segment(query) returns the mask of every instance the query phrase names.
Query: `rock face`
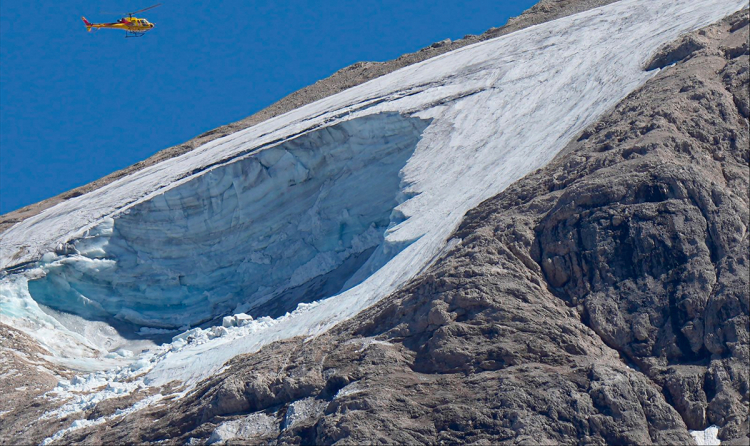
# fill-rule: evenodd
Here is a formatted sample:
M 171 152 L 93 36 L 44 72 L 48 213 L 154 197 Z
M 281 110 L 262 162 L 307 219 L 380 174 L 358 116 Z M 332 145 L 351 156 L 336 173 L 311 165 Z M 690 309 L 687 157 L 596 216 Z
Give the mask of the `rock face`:
M 748 133 L 747 129 L 748 73 L 747 15 L 746 11 L 721 24 L 686 37 L 657 54 L 650 67 L 683 61 L 635 94 L 570 147 L 559 176 L 547 181 L 547 189 L 562 192 L 554 206 L 535 227 L 538 244 L 532 252 L 556 295 L 578 308 L 582 318 L 610 346 L 616 349 L 664 389 L 690 429 L 703 429 L 711 424 L 725 426 L 719 438 L 733 438 L 747 415 L 748 311 Z M 581 182 L 583 174 L 591 180 Z
M 73 374 L 61 367 L 46 360 L 49 352 L 39 346 L 37 342 L 15 328 L 0 323 L 0 392 L 3 396 L 3 403 L 0 409 L 0 445 L 29 442 L 11 434 L 25 431 L 32 425 L 44 432 L 57 430 L 61 428 L 59 421 L 52 419 L 40 419 L 49 406 L 43 395 L 54 388 L 60 377 L 71 378 Z
M 457 442 L 535 444 L 692 444 L 688 430 L 720 425 L 719 439 L 748 442 L 749 250 L 748 13 L 747 9 L 665 48 L 645 65 L 653 69 L 671 65 L 588 129 L 553 162 L 467 214 L 456 234 L 457 245 L 404 289 L 313 340 L 293 339 L 271 344 L 257 353 L 234 358 L 223 372 L 201 384 L 187 396 L 93 428 L 71 432 L 64 441 L 85 443 L 165 441 L 172 444 L 239 443 L 420 443 Z

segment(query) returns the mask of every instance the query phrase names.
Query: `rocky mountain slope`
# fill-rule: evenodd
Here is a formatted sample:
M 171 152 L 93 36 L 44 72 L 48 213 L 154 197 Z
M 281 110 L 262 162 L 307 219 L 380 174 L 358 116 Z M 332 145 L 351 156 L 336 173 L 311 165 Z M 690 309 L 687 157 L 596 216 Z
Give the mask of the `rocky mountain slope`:
M 170 388 L 152 388 L 91 404 L 74 430 L 56 439 L 64 443 L 165 442 L 170 444 L 325 443 L 413 443 L 462 442 L 532 444 L 683 444 L 692 442 L 689 432 L 718 424 L 722 441 L 740 444 L 748 442 L 748 244 L 750 163 L 748 121 L 748 9 L 663 47 L 643 68 L 663 70 L 572 141 L 551 164 L 529 175 L 469 212 L 452 236 L 453 247 L 407 285 L 361 313 L 314 338 L 294 338 L 273 343 L 253 354 L 234 357 L 221 372 L 180 395 Z M 72 423 L 72 419 L 36 418 L 59 403 L 30 397 L 52 387 L 50 375 L 66 373 L 43 359 L 24 335 L 8 328 L 2 339 L 15 339 L 9 349 L 22 375 L 30 360 L 52 372 L 37 375 L 38 389 L 15 387 L 17 400 L 28 399 L 0 417 L 3 443 L 38 442 Z M 152 404 L 136 411 L 131 406 L 151 398 Z
M 467 215 L 455 236 L 462 242 L 409 286 L 326 334 L 307 342 L 297 339 L 276 343 L 255 354 L 233 359 L 229 368 L 180 400 L 95 429 L 76 432 L 69 440 L 87 442 L 111 437 L 123 441 L 216 442 L 351 443 L 512 442 L 516 444 L 690 444 L 688 429 L 701 430 L 714 423 L 722 427 L 718 436 L 728 444 L 748 442 L 748 68 L 748 10 L 686 37 L 657 54 L 652 67 L 674 63 L 582 134 L 557 161 L 518 182 Z

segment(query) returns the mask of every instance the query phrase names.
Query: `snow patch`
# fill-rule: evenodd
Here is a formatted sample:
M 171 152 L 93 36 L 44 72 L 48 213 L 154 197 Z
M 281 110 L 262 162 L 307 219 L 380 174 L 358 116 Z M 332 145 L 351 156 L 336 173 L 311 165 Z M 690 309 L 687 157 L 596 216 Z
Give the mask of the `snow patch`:
M 718 438 L 719 426 L 713 425 L 701 431 L 693 430 L 688 432 L 694 439 L 698 446 L 717 446 L 721 444 L 721 442 Z

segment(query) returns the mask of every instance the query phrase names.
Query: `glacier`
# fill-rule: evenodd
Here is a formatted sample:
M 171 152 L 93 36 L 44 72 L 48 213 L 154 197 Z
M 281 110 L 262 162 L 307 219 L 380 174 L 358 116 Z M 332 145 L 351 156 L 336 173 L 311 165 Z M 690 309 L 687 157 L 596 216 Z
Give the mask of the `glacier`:
M 452 246 L 450 236 L 466 212 L 554 158 L 586 126 L 657 73 L 643 69 L 659 46 L 747 6 L 746 1 L 625 0 L 456 50 L 400 70 L 199 147 L 193 151 L 142 170 L 85 195 L 68 200 L 18 224 L 0 236 L 0 321 L 28 332 L 55 355 L 55 360 L 82 370 L 106 369 L 93 382 L 139 379 L 149 386 L 176 380 L 191 384 L 217 371 L 231 356 L 256 350 L 273 341 L 296 336 L 314 336 L 378 301 L 407 282 Z M 243 326 L 216 327 L 225 315 L 248 312 L 256 318 Z

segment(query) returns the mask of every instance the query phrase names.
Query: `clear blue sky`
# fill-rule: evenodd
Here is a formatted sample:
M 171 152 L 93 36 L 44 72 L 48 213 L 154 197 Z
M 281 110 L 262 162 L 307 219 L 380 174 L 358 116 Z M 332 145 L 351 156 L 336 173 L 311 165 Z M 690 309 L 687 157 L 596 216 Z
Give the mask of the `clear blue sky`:
M 144 159 L 162 149 L 184 142 L 203 132 L 243 118 L 289 94 L 357 61 L 385 61 L 417 50 L 439 40 L 480 33 L 531 7 L 537 0 L 511 1 L 474 0 L 469 2 L 434 0 L 271 1 L 255 0 L 212 1 L 162 0 L 162 6 L 138 15 L 157 25 L 143 38 L 125 40 L 123 31 L 103 30 L 87 33 L 80 17 L 85 16 L 90 22 L 109 22 L 120 18 L 101 11 L 131 11 L 150 6 L 159 0 L 50 1 L 30 0 L 1 0 L 0 5 L 0 215 L 77 187 Z

